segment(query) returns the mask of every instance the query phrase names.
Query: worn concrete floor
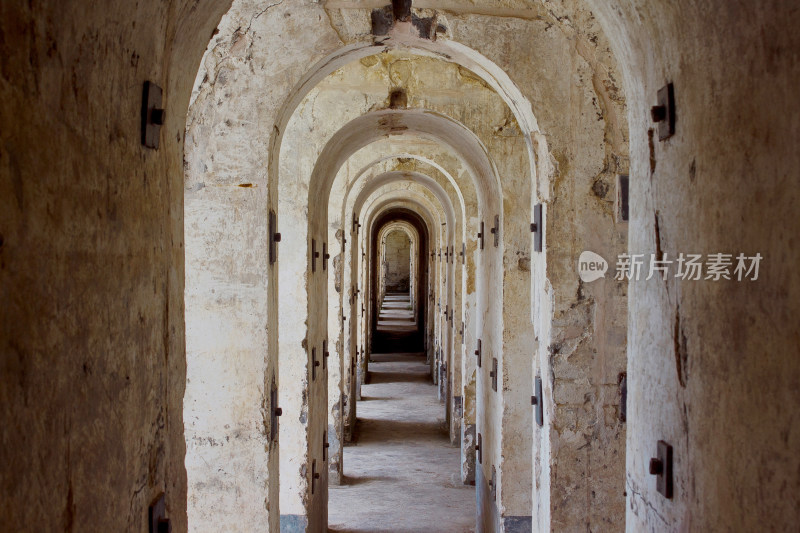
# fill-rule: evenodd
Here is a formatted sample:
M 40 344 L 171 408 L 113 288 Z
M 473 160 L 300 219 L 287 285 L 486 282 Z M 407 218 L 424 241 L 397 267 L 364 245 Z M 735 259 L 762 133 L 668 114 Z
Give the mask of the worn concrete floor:
M 444 406 L 438 401 L 436 387 L 432 384 L 423 354 L 372 354 L 370 366 L 370 383 L 362 388 L 362 400 L 357 404 L 358 422 L 355 442 L 344 449 L 344 477 L 342 485 L 329 487 L 329 532 L 415 532 L 458 533 L 474 531 L 476 511 L 474 487 L 462 485 L 460 478 L 459 449 L 450 444 L 444 422 Z

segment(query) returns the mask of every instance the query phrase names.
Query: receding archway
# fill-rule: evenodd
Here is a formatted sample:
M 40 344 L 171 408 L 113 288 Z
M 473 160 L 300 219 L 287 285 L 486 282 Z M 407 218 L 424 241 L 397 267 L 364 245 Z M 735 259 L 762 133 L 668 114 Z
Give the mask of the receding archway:
M 371 353 L 401 352 L 405 353 L 424 352 L 424 326 L 427 314 L 426 294 L 428 285 L 428 234 L 426 226 L 418 214 L 410 210 L 396 208 L 384 212 L 373 222 L 370 237 L 371 268 L 370 273 L 370 304 L 372 320 L 369 326 L 372 332 Z M 412 226 L 419 238 L 416 248 L 417 254 L 413 261 L 418 265 L 418 282 L 415 288 L 414 300 L 419 303 L 414 317 L 413 334 L 403 331 L 399 334 L 394 334 L 387 328 L 380 332 L 378 331 L 379 311 L 382 304 L 380 278 L 380 232 L 386 225 L 402 221 Z M 367 363 L 367 381 L 369 368 Z

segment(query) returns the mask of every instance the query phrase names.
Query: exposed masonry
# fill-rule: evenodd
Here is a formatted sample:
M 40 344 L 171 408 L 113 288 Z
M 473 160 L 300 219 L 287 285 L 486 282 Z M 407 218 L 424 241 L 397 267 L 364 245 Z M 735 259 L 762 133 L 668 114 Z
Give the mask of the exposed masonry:
M 796 154 L 798 18 L 794 1 L 755 3 L 659 1 L 622 4 L 606 0 L 509 0 L 377 3 L 238 0 L 119 1 L 85 6 L 44 0 L 0 6 L 0 295 L 1 393 L 4 524 L 39 531 L 71 531 L 86 517 L 101 531 L 146 531 L 148 508 L 163 492 L 173 530 L 325 530 L 328 486 L 348 471 L 341 448 L 353 435 L 361 387 L 368 378 L 371 326 L 380 291 L 373 237 L 388 218 L 413 213 L 422 253 L 414 310 L 424 317 L 426 359 L 453 442 L 460 447 L 462 483 L 475 483 L 481 531 L 791 530 L 798 523 L 797 338 L 798 291 Z M 574 264 L 585 249 L 611 260 L 620 253 L 759 252 L 767 259 L 758 283 L 684 283 L 680 280 L 580 282 Z M 141 87 L 146 79 L 163 88 L 165 112 L 158 151 L 140 142 Z M 674 498 L 659 495 L 648 467 L 659 439 L 674 446 Z M 660 141 L 650 112 L 659 88 L 675 84 L 676 134 Z M 619 174 L 630 175 L 630 221 L 622 222 L 615 212 Z M 543 204 L 544 251 L 534 251 L 530 225 L 536 204 Z M 536 425 L 530 400 L 536 376 L 542 379 L 543 426 Z M 627 422 L 620 420 L 622 372 L 627 373 Z M 275 230 L 282 234 L 276 263 L 268 257 Z
M 383 251 L 381 259 L 382 292 L 410 292 L 410 271 L 412 242 L 406 233 L 399 230 L 395 230 L 387 235 L 383 243 Z
M 564 34 L 547 35 L 549 53 L 536 57 L 540 68 L 554 71 L 571 55 L 586 70 L 584 94 L 575 93 L 580 105 L 559 103 L 550 111 L 522 75 L 509 86 L 492 72 L 528 55 L 513 35 L 532 24 L 547 27 L 544 21 L 480 19 L 486 30 L 514 24 L 520 29 L 474 35 L 459 15 L 428 12 L 447 28 L 449 43 L 464 37 L 471 48 L 502 63 L 480 70 L 475 63 L 457 63 L 405 50 L 361 53 L 308 88 L 281 130 L 278 175 L 264 186 L 278 188 L 278 213 L 283 235 L 280 264 L 281 310 L 291 318 L 280 325 L 281 383 L 290 383 L 281 393 L 286 413 L 281 425 L 281 441 L 308 442 L 306 450 L 285 450 L 281 455 L 281 515 L 308 517 L 309 528 L 323 519 L 324 493 L 310 493 L 309 464 L 317 459 L 323 428 L 333 436 L 331 479 L 337 480 L 348 467 L 341 462 L 340 446 L 351 437 L 362 383 L 367 379 L 374 306 L 385 289 L 379 265 L 373 265 L 370 221 L 392 205 L 392 192 L 408 183 L 414 186 L 395 200 L 411 201 L 407 208 L 424 212 L 429 237 L 428 288 L 423 292 L 429 365 L 443 403 L 452 440 L 463 449 L 462 480 L 474 483 L 476 433 L 482 433 L 484 469 L 496 468 L 496 511 L 483 511 L 487 528 L 501 527 L 505 516 L 525 517 L 537 508 L 536 523 L 579 521 L 593 504 L 578 497 L 586 492 L 565 481 L 577 476 L 568 473 L 575 461 L 569 449 L 587 455 L 584 439 L 565 439 L 560 433 L 580 435 L 599 423 L 612 425 L 599 434 L 598 450 L 609 473 L 622 471 L 622 426 L 593 405 L 573 402 L 566 387 L 579 388 L 613 409 L 618 400 L 600 391 L 624 370 L 624 333 L 600 348 L 592 332 L 593 316 L 585 311 L 545 327 L 549 315 L 576 301 L 573 270 L 546 275 L 546 254 L 532 255 L 528 228 L 533 204 L 557 195 L 565 205 L 584 205 L 580 208 L 548 210 L 549 239 L 559 242 L 586 242 L 582 231 L 616 224 L 603 205 L 613 199 L 598 198 L 598 181 L 615 182 L 608 158 L 624 162 L 625 151 L 605 147 L 608 126 L 602 119 L 590 128 L 569 126 L 584 123 L 582 107 L 598 105 L 589 68 Z M 253 131 L 226 123 L 225 110 L 254 109 L 260 124 L 272 120 L 262 94 L 278 103 L 281 85 L 292 91 L 291 77 L 252 77 L 251 69 L 270 72 L 261 59 L 280 38 L 271 36 L 269 25 L 299 15 L 284 5 L 253 21 L 248 39 L 251 59 L 232 63 L 218 44 L 203 63 L 208 72 L 226 69 L 226 83 L 218 89 L 200 76 L 193 109 L 214 109 L 212 127 L 225 141 L 189 149 L 188 160 L 209 160 L 224 153 L 239 154 L 234 167 L 209 171 L 245 175 L 259 172 L 247 162 L 268 158 L 252 153 Z M 531 364 L 532 347 L 550 345 L 540 339 L 585 329 L 583 345 L 601 351 L 610 363 L 607 376 L 593 374 L 579 364 L 569 365 L 562 378 L 546 380 L 548 424 L 556 433 L 533 429 L 530 406 L 532 375 L 554 375 L 548 354 Z M 316 38 L 291 50 L 308 65 L 341 46 L 341 39 L 359 43 L 358 20 L 376 20 L 369 11 L 343 10 L 341 15 L 314 19 L 308 6 L 303 29 Z M 339 129 L 360 117 L 390 109 L 396 111 L 359 128 L 377 127 L 375 140 L 365 140 L 334 160 L 327 153 Z M 572 510 L 532 502 L 532 493 L 511 488 L 527 484 L 531 476 L 574 499 Z M 610 475 L 591 479 L 598 489 L 617 496 L 616 505 L 607 505 L 607 520 L 622 522 L 621 478 Z M 332 179 L 328 203 L 318 207 L 316 193 L 306 197 L 307 184 L 328 162 Z M 325 243 L 342 281 L 313 272 L 314 251 Z M 315 382 L 308 353 L 318 347 L 326 339 L 330 368 Z M 415 24 L 408 35 L 401 16 L 385 33 L 385 43 L 415 44 Z M 239 27 L 236 3 L 214 40 L 222 46 Z M 570 164 L 530 167 L 530 161 L 558 161 L 570 146 Z M 480 338 L 488 364 L 478 370 L 472 351 Z M 544 145 L 538 131 L 520 130 L 519 121 L 546 129 L 552 140 Z M 596 218 L 584 228 L 558 223 L 562 219 Z M 556 453 L 537 436 L 560 435 Z M 327 231 L 321 234 L 313 217 L 328 212 Z M 468 149 L 469 137 L 459 132 L 462 123 L 482 148 Z M 607 312 L 620 317 L 624 329 L 625 305 L 617 304 Z M 601 253 L 616 251 L 623 241 L 594 248 Z M 489 372 L 495 359 L 499 384 L 495 392 Z M 484 151 L 486 160 L 463 164 L 464 153 L 474 158 Z M 559 78 L 535 85 L 559 91 Z M 481 221 L 485 228 L 483 251 L 476 235 Z M 608 58 L 593 58 L 594 64 L 609 68 Z M 524 108 L 537 108 L 537 118 L 525 114 Z M 221 89 L 226 94 L 222 108 L 216 95 Z M 574 413 L 561 422 L 560 408 Z M 595 198 L 587 204 L 566 198 Z M 385 185 L 369 190 L 370 179 Z M 611 282 L 602 294 L 618 291 Z M 308 289 L 308 302 L 296 296 Z M 389 146 L 380 131 L 391 133 Z M 308 322 L 305 334 L 295 325 Z M 526 328 L 520 317 L 533 317 Z M 439 38 L 435 46 L 451 46 Z M 318 387 L 328 379 L 327 392 Z

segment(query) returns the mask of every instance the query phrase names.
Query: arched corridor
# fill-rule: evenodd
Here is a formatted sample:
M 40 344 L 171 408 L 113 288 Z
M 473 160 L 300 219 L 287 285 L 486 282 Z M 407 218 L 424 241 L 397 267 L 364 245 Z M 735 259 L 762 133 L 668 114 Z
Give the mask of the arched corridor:
M 239 531 L 243 532 L 414 531 L 540 532 L 792 531 L 800 519 L 800 338 L 798 172 L 800 13 L 794 1 L 590 0 L 105 0 L 11 0 L 0 4 L 0 449 L 1 519 L 9 531 Z

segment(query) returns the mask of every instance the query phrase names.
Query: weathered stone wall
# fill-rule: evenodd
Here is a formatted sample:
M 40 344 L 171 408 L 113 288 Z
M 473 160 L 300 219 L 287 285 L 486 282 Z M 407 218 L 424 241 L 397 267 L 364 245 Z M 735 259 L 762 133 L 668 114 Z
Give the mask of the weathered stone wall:
M 776 1 L 741 4 L 719 1 L 698 3 L 681 1 L 666 3 L 638 2 L 624 6 L 593 2 L 621 65 L 629 104 L 631 152 L 631 188 L 630 253 L 662 253 L 671 261 L 681 254 L 733 253 L 732 273 L 738 253 L 763 255 L 758 281 L 693 281 L 676 279 L 674 263 L 671 277 L 629 282 L 628 432 L 627 447 L 627 531 L 675 530 L 782 531 L 794 529 L 800 517 L 799 434 L 796 419 L 800 398 L 800 359 L 797 345 L 800 280 L 797 274 L 798 189 L 796 177 L 800 164 L 796 142 L 800 109 L 796 94 L 800 76 L 798 23 L 800 14 L 794 1 Z M 647 468 L 660 439 L 674 446 L 675 494 L 671 501 L 660 495 Z M 649 112 L 659 89 L 668 82 L 674 83 L 676 106 L 675 136 L 661 142 Z
M 748 5 L 726 2 L 589 2 L 499 1 L 452 3 L 436 14 L 443 27 L 429 51 L 449 41 L 476 49 L 520 90 L 487 112 L 508 115 L 500 122 L 476 113 L 454 94 L 427 101 L 410 99 L 411 107 L 429 107 L 476 128 L 497 167 L 504 196 L 496 213 L 479 204 L 482 188 L 464 203 L 466 354 L 471 354 L 478 334 L 487 341 L 484 362 L 499 354 L 504 390 L 496 397 L 486 389 L 488 368 L 475 372 L 473 356 L 462 359 L 465 443 L 472 426 L 490 433 L 478 477 L 485 529 L 523 528 L 529 507 L 534 530 L 619 530 L 624 489 L 628 531 L 790 529 L 796 524 L 800 436 L 792 423 L 800 401 L 796 314 L 798 310 L 797 189 L 792 177 L 800 167 L 797 150 L 798 12 L 790 0 Z M 96 6 L 44 0 L 0 5 L 0 266 L 2 382 L 2 518 L 11 528 L 49 531 L 79 529 L 87 516 L 98 531 L 144 530 L 148 503 L 163 490 L 175 530 L 187 529 L 186 436 L 190 477 L 200 455 L 254 472 L 245 493 L 262 504 L 248 508 L 247 523 L 277 524 L 274 448 L 259 455 L 264 427 L 262 403 L 278 350 L 276 273 L 264 265 L 264 216 L 270 207 L 280 212 L 280 227 L 299 247 L 282 247 L 281 293 L 296 296 L 282 312 L 281 325 L 309 322 L 307 330 L 281 328 L 281 377 L 286 425 L 283 440 L 290 461 L 285 512 L 324 520 L 324 497 L 308 500 L 311 459 L 319 460 L 328 402 L 322 381 L 309 388 L 309 350 L 327 338 L 323 277 L 308 277 L 310 238 L 324 238 L 327 226 L 307 228 L 307 179 L 316 158 L 308 158 L 276 157 L 294 108 L 287 103 L 312 64 L 344 45 L 370 43 L 369 11 L 300 0 L 275 4 L 240 0 L 213 34 L 228 1 L 109 2 Z M 575 267 L 579 253 L 589 248 L 612 262 L 626 244 L 633 253 L 762 253 L 758 282 L 659 280 L 579 283 Z M 139 144 L 141 85 L 148 78 L 165 88 L 166 119 L 158 152 Z M 646 467 L 660 438 L 675 446 L 675 496 L 670 502 L 658 494 Z M 660 142 L 648 111 L 665 82 L 676 83 L 676 136 Z M 630 124 L 631 219 L 628 228 L 614 217 L 616 175 L 627 172 L 627 120 Z M 484 261 L 476 250 L 475 229 L 497 213 L 502 219 L 502 249 Z M 546 204 L 546 253 L 536 254 L 525 241 L 530 203 Z M 618 375 L 624 367 L 626 290 L 629 305 L 628 428 L 618 420 Z M 211 37 L 193 100 L 199 114 L 186 133 L 199 148 L 186 154 L 189 190 L 184 190 L 183 142 L 188 104 L 200 58 Z M 208 408 L 223 416 L 201 418 L 212 388 L 239 381 L 232 367 L 249 370 L 242 393 Z M 533 427 L 526 402 L 533 374 L 545 380 L 545 427 Z M 204 325 L 225 314 L 248 339 L 203 339 Z M 435 298 L 454 306 L 452 269 L 432 265 Z M 458 86 L 497 90 L 499 78 L 460 68 Z M 454 353 L 453 330 L 438 314 L 427 325 L 448 353 Z M 369 339 L 362 325 L 350 323 L 340 362 Z M 243 481 L 215 477 L 219 509 L 234 510 L 228 497 Z M 215 447 L 230 414 L 243 452 L 227 455 L 236 445 Z M 315 153 L 341 124 L 320 120 L 318 134 L 304 150 Z M 499 506 L 493 507 L 485 481 L 499 465 Z M 492 282 L 514 297 L 487 312 Z M 213 352 L 221 372 L 193 366 L 191 357 Z M 533 450 L 508 437 L 521 426 L 533 428 Z M 188 371 L 184 345 L 184 263 L 189 270 L 187 323 Z M 390 82 L 417 78 L 399 62 Z M 347 316 L 372 313 L 362 295 Z M 618 479 L 627 429 L 627 480 Z M 516 113 L 529 101 L 536 121 Z M 449 59 L 462 60 L 464 49 L 449 47 Z M 227 245 L 241 262 L 226 265 Z M 431 246 L 447 245 L 437 230 Z M 374 100 L 352 109 L 373 111 Z
M 2 493 L 0 512 L 5 528 L 18 531 L 146 531 L 148 505 L 160 492 L 166 492 L 167 510 L 176 531 L 186 530 L 186 481 L 182 416 L 185 381 L 183 302 L 183 144 L 186 109 L 198 63 L 216 23 L 227 7 L 225 2 L 205 1 L 87 3 L 46 1 L 38 2 L 3 2 L 0 6 L 0 324 L 0 394 Z M 158 150 L 145 149 L 140 142 L 141 85 L 148 79 L 163 87 L 166 116 Z
M 410 260 L 411 242 L 409 237 L 402 231 L 393 231 L 386 236 L 384 244 L 383 264 L 386 289 L 387 292 L 407 292 L 410 288 Z

